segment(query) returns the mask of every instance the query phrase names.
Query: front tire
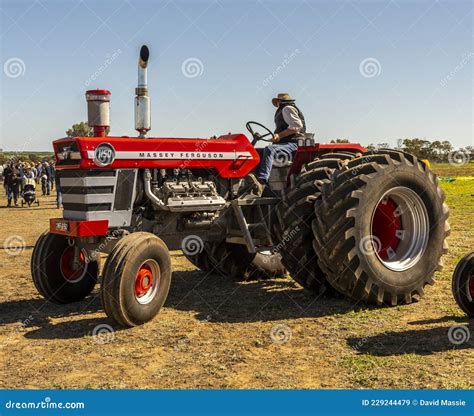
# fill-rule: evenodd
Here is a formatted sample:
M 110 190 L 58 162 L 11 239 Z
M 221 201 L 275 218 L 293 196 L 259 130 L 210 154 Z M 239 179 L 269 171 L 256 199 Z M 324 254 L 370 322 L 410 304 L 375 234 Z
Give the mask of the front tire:
M 98 260 L 87 261 L 87 254 L 83 250 L 80 254 L 79 263 L 73 267 L 74 248 L 69 246 L 66 237 L 59 235 L 50 233 L 47 231 L 41 235 L 37 241 L 32 254 L 31 265 L 31 272 L 34 284 L 40 294 L 46 299 L 54 303 L 65 304 L 79 301 L 83 299 L 91 293 L 97 281 L 99 266 Z
M 122 326 L 131 327 L 143 324 L 153 319 L 159 312 L 167 297 L 171 282 L 171 260 L 167 246 L 161 239 L 150 233 L 138 232 L 127 235 L 120 240 L 108 256 L 104 269 L 101 290 L 102 303 L 106 313 L 109 317 Z
M 463 257 L 457 265 L 453 274 L 452 287 L 452 292 L 455 299 L 460 308 L 470 317 L 474 317 L 474 252 L 471 252 Z

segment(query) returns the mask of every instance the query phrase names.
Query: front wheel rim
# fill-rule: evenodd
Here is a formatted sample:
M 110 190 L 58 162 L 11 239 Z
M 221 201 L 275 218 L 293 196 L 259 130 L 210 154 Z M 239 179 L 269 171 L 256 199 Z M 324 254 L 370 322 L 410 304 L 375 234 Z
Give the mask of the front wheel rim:
M 152 259 L 148 259 L 140 265 L 136 274 L 134 284 L 134 292 L 136 301 L 143 305 L 151 302 L 157 293 L 160 281 L 160 268 L 157 262 Z
M 407 187 L 399 186 L 390 189 L 384 193 L 377 203 L 371 217 L 371 234 L 373 249 L 380 262 L 388 269 L 399 272 L 407 270 L 415 266 L 424 254 L 429 240 L 429 219 L 425 204 L 416 192 Z
M 86 254 L 84 250 L 80 251 L 77 267 L 75 268 L 73 264 L 74 260 L 74 247 L 68 245 L 61 255 L 59 263 L 60 263 L 60 269 L 61 273 L 65 280 L 71 283 L 75 283 L 79 281 L 83 278 L 87 271 Z

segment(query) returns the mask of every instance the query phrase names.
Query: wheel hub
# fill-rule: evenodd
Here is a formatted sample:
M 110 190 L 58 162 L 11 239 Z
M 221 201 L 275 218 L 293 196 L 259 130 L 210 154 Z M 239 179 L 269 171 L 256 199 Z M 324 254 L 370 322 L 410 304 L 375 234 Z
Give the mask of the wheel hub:
M 400 242 L 400 231 L 402 231 L 402 222 L 399 213 L 397 204 L 390 198 L 385 198 L 378 205 L 374 214 L 372 229 L 372 234 L 374 237 L 374 248 L 376 249 L 377 253 L 383 260 L 387 260 L 393 257 Z
M 153 275 L 151 270 L 148 266 L 144 265 L 139 269 L 136 277 L 135 284 L 135 293 L 137 297 L 141 297 L 145 295 L 149 291 L 152 286 L 153 279 Z
M 429 233 L 429 223 L 427 211 L 424 202 L 414 190 L 406 187 L 398 186 L 389 190 L 381 197 L 372 214 L 371 228 L 372 244 L 375 253 L 384 266 L 394 271 L 404 271 L 414 266 L 423 255 L 428 243 Z
M 87 268 L 86 259 L 85 253 L 81 250 L 75 265 L 74 258 L 74 247 L 68 246 L 63 252 L 60 259 L 60 269 L 63 276 L 69 283 L 74 283 L 82 279 L 85 273 Z
M 157 293 L 160 279 L 160 268 L 157 262 L 152 259 L 146 261 L 139 267 L 135 277 L 134 288 L 135 299 L 141 304 L 146 304 L 151 302 Z

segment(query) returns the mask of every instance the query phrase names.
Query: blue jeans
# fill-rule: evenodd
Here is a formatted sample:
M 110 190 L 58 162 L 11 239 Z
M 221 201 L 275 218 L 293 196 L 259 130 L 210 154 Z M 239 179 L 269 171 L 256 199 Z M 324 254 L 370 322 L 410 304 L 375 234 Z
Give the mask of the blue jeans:
M 57 208 L 60 208 L 62 203 L 62 195 L 60 186 L 56 182 L 56 200 Z
M 298 149 L 297 143 L 289 142 L 290 143 L 278 144 L 272 144 L 264 148 L 260 148 L 256 149 L 260 156 L 260 163 L 256 169 L 256 173 L 257 179 L 264 181 L 268 181 L 273 164 L 276 158 L 279 164 L 283 165 L 292 160 L 294 153 Z
M 13 185 L 15 186 L 9 185 L 7 185 L 7 195 L 8 205 L 10 205 L 13 199 L 15 204 L 17 203 L 19 195 L 19 185 Z

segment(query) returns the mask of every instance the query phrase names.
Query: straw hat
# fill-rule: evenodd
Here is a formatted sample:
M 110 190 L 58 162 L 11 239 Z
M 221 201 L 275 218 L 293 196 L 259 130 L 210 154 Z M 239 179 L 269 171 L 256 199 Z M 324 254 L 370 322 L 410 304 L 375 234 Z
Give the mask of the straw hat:
M 280 101 L 291 102 L 295 100 L 287 93 L 279 93 L 276 98 L 272 98 L 272 104 L 276 107 L 278 107 L 278 101 Z

